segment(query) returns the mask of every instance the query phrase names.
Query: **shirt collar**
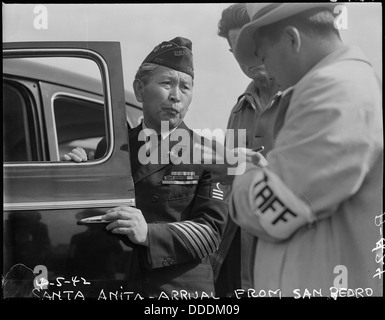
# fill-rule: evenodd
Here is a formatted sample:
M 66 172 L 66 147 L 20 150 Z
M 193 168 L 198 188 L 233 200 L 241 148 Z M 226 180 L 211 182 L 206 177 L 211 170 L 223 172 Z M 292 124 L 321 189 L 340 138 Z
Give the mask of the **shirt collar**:
M 284 93 L 282 91 L 278 91 L 272 98 L 266 107 L 267 108 L 265 110 L 269 109 L 271 106 L 280 100 Z
M 250 107 L 254 110 L 258 109 L 257 108 L 257 102 L 255 97 L 258 97 L 258 91 L 255 85 L 254 81 L 252 81 L 247 87 L 243 94 L 238 97 L 237 102 L 236 108 L 232 111 L 235 113 L 246 107 Z
M 291 96 L 291 94 L 294 89 L 294 87 L 293 86 L 288 88 L 283 91 L 278 91 L 273 97 L 270 101 L 267 107 L 266 106 L 266 110 L 270 108 L 273 105 L 277 103 L 279 103 L 279 101 L 283 99 L 290 94 Z
M 291 93 L 294 89 L 294 86 L 292 86 L 288 88 L 283 91 L 284 92 L 278 91 L 281 92 L 282 97 L 284 97 Z

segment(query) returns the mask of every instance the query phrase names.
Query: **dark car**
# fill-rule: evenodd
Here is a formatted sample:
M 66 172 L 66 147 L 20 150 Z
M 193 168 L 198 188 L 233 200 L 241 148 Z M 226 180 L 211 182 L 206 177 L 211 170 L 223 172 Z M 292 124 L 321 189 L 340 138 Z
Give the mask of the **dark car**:
M 124 238 L 107 232 L 102 224 L 78 224 L 81 219 L 104 214 L 107 209 L 121 205 L 135 206 L 134 186 L 131 171 L 127 129 L 138 124 L 142 116 L 142 109 L 132 93 L 124 90 L 120 44 L 115 42 L 33 42 L 29 43 L 3 43 L 3 268 L 3 298 L 25 297 L 55 299 L 109 298 L 117 293 L 130 292 L 130 284 L 124 280 L 130 264 L 135 263 L 130 254 L 132 245 Z M 87 152 L 96 150 L 97 144 L 104 136 L 107 142 L 105 154 L 100 158 L 83 163 L 60 161 L 62 155 L 77 146 L 83 147 Z M 90 64 L 99 77 L 86 77 Z

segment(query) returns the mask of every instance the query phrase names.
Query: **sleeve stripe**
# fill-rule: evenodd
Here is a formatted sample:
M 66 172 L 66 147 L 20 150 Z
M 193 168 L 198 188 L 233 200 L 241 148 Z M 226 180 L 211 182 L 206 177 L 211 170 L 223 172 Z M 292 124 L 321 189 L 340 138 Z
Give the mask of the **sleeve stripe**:
M 185 221 L 184 223 L 192 229 L 195 234 L 199 237 L 201 242 L 204 246 L 206 250 L 205 251 L 206 255 L 205 256 L 213 252 L 213 250 L 210 238 L 205 235 L 205 231 L 203 230 L 202 229 L 199 224 L 191 222 L 192 221 Z
M 188 240 L 192 245 L 200 258 L 207 256 L 212 253 L 217 249 L 218 245 L 218 241 L 212 231 L 209 227 L 203 224 L 198 223 L 191 221 L 184 221 L 182 222 L 175 222 L 170 224 L 178 229 Z
M 171 223 L 169 224 L 177 228 L 188 240 L 194 248 L 196 252 L 200 259 L 203 259 L 204 255 L 204 250 L 201 248 L 199 239 L 197 239 L 195 235 L 191 230 L 185 228 L 187 227 L 182 223 Z
M 210 253 L 212 253 L 217 250 L 219 243 L 218 239 L 215 236 L 213 232 L 210 227 L 204 224 L 192 222 L 193 221 L 186 221 L 186 223 L 194 224 L 195 225 L 200 228 L 200 231 L 202 234 L 206 239 L 206 240 L 210 246 L 211 250 Z
M 202 227 L 207 230 L 205 230 L 210 238 L 214 245 L 214 250 L 215 252 L 218 248 L 219 244 L 219 240 L 215 235 L 213 231 L 210 227 L 206 225 L 202 225 Z

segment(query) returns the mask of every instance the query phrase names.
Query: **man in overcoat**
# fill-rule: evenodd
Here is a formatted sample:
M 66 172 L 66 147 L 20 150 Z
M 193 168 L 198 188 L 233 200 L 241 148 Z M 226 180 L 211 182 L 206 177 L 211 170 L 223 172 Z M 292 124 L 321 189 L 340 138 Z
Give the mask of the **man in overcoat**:
M 334 3 L 251 3 L 246 6 L 252 22 L 243 27 L 237 40 L 235 54 L 242 63 L 251 65 L 256 57 L 264 61 L 267 70 L 284 88 L 293 87 L 291 99 L 273 146 L 265 159 L 261 155 L 250 164 L 244 174 L 235 178 L 230 205 L 230 213 L 237 223 L 258 237 L 252 271 L 255 290 L 279 290 L 282 296 L 302 296 L 306 291 L 333 297 L 344 296 L 382 295 L 382 253 L 378 244 L 381 236 L 382 213 L 383 142 L 381 85 L 368 60 L 358 47 L 343 45 L 335 23 Z M 265 160 L 262 166 L 257 160 Z

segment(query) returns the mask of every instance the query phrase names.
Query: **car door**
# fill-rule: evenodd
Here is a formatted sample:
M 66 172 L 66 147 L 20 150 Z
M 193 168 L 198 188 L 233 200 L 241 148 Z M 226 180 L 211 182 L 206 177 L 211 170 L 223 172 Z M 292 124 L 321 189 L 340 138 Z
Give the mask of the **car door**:
M 132 262 L 131 243 L 124 238 L 107 232 L 104 224 L 80 225 L 80 219 L 104 214 L 110 208 L 123 205 L 135 206 L 134 186 L 131 172 L 120 44 L 116 42 L 33 42 L 29 43 L 3 43 L 3 66 L 12 61 L 13 66 L 3 70 L 3 270 L 3 298 L 29 297 L 33 298 L 62 299 L 97 297 L 101 294 L 131 288 L 124 280 Z M 63 59 L 75 59 L 78 65 L 94 64 L 99 72 L 98 90 L 93 91 L 91 82 L 83 78 L 84 74 L 73 74 L 64 69 L 53 72 L 53 67 L 33 69 L 22 65 L 26 60 L 36 62 L 50 60 L 56 64 Z M 77 143 L 91 144 L 93 149 L 103 136 L 107 142 L 103 157 L 83 163 L 60 161 L 60 154 Z

